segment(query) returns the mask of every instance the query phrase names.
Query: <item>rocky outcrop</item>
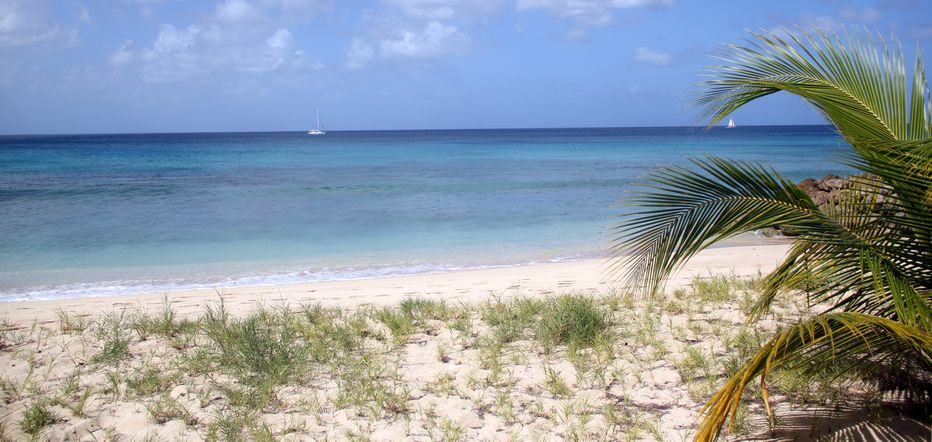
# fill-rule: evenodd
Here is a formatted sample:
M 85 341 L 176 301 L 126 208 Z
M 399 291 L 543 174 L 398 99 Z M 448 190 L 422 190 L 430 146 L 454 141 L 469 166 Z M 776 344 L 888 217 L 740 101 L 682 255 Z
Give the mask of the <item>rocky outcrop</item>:
M 850 178 L 843 178 L 836 175 L 829 174 L 820 179 L 808 178 L 798 183 L 799 187 L 808 194 L 815 204 L 821 208 L 831 203 L 836 202 L 844 190 L 848 185 Z
M 875 175 L 867 174 L 862 174 L 845 177 L 829 174 L 819 179 L 807 178 L 797 184 L 812 200 L 820 209 L 826 210 L 837 203 L 843 198 L 860 198 L 866 202 L 869 195 L 860 189 L 865 181 L 879 179 Z M 878 195 L 874 195 L 872 211 L 879 213 L 892 208 L 887 203 L 892 196 L 892 190 L 888 188 Z M 793 231 L 776 225 L 771 232 L 762 232 L 766 234 L 781 234 L 785 236 L 797 236 Z

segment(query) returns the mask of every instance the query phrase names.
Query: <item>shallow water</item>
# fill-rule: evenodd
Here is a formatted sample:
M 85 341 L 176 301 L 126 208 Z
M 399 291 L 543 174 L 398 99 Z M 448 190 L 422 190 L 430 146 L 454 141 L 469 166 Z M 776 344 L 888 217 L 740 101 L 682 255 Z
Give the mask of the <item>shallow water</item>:
M 710 155 L 767 163 L 793 180 L 849 171 L 839 163 L 848 146 L 827 126 L 782 126 L 727 129 L 663 128 L 337 132 L 314 138 L 302 132 L 264 133 L 0 136 L 0 300 L 35 299 L 134 293 L 201 287 L 359 278 L 603 256 L 607 240 L 604 230 L 621 209 L 613 203 L 641 176 L 657 166 L 684 163 L 687 157 Z

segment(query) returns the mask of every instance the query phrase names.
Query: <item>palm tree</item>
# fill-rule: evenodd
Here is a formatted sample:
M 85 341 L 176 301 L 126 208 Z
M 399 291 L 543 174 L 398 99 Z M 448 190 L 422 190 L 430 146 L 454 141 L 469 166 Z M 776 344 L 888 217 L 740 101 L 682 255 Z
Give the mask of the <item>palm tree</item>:
M 828 207 L 821 209 L 799 187 L 766 166 L 717 158 L 694 160 L 693 168 L 671 167 L 652 173 L 641 190 L 624 198 L 634 209 L 613 226 L 613 268 L 633 286 L 651 295 L 662 289 L 663 281 L 701 249 L 737 234 L 778 225 L 798 233 L 783 263 L 764 278 L 762 292 L 748 320 L 753 322 L 767 312 L 777 292 L 806 284 L 809 305 L 828 306 L 818 313 L 779 330 L 705 404 L 696 440 L 715 440 L 730 417 L 733 423 L 744 389 L 758 377 L 767 412 L 772 421 L 766 378 L 776 369 L 855 374 L 888 373 L 895 372 L 901 390 L 928 404 L 932 361 L 932 149 L 932 104 L 918 50 L 910 89 L 901 49 L 867 33 L 834 33 L 798 30 L 785 36 L 755 32 L 744 45 L 731 45 L 720 66 L 710 68 L 715 79 L 708 81 L 699 103 L 706 105 L 712 126 L 749 101 L 783 90 L 804 98 L 826 117 L 854 149 L 845 162 L 865 174 L 849 180 L 850 189 Z

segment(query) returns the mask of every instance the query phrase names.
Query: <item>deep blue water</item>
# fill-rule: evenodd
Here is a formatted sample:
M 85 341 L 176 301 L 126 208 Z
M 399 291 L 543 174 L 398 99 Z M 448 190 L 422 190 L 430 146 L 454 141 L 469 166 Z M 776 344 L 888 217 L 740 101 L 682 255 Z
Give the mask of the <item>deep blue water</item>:
M 848 171 L 838 161 L 849 148 L 829 126 L 778 126 L 704 130 L 696 128 L 644 128 L 333 132 L 314 138 L 301 132 L 26 136 L 0 136 L 0 300 L 116 294 L 224 284 L 252 284 L 349 278 L 601 256 L 606 244 L 605 228 L 620 209 L 613 203 L 638 178 L 659 165 L 682 164 L 687 158 L 711 155 L 767 163 L 794 180 Z

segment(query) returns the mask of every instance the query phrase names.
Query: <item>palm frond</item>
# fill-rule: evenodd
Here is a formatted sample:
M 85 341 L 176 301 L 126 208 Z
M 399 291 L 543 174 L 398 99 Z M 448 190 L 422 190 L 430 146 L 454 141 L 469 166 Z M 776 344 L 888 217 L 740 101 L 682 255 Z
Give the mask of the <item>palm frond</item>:
M 737 109 L 758 98 L 780 91 L 786 91 L 800 96 L 812 104 L 832 122 L 845 137 L 879 140 L 901 140 L 926 138 L 932 128 L 929 109 L 930 100 L 921 58 L 917 52 L 911 95 L 907 95 L 907 79 L 902 49 L 892 48 L 880 38 L 866 33 L 849 33 L 843 30 L 843 36 L 833 32 L 800 30 L 785 37 L 769 32 L 756 33 L 743 45 L 731 45 L 721 60 L 726 64 L 710 67 L 710 73 L 716 78 L 705 83 L 706 89 L 699 102 L 705 106 L 712 126 Z
M 840 373 L 858 366 L 899 357 L 905 354 L 914 354 L 927 369 L 932 368 L 932 334 L 916 327 L 908 326 L 894 320 L 852 312 L 840 312 L 820 315 L 810 318 L 780 332 L 760 348 L 725 384 L 705 405 L 702 411 L 704 418 L 695 439 L 699 441 L 713 441 L 718 437 L 724 424 L 729 420 L 733 421 L 745 389 L 754 379 L 760 377 L 766 395 L 766 377 L 776 368 L 820 370 L 832 367 Z
M 791 225 L 801 230 L 818 231 L 832 230 L 831 222 L 802 190 L 770 169 L 757 165 L 712 157 L 707 160 L 692 160 L 701 172 L 678 167 L 664 169 L 653 175 L 645 185 L 646 191 L 633 194 L 622 202 L 640 209 L 624 216 L 611 228 L 613 245 L 610 252 L 615 262 L 611 269 L 612 275 L 624 277 L 631 286 L 653 294 L 661 287 L 665 278 L 678 269 L 694 254 L 711 244 L 744 232 L 776 225 Z
M 775 295 L 780 291 L 789 287 L 805 287 L 809 297 L 809 304 L 830 304 L 829 311 L 840 310 L 858 311 L 890 318 L 899 318 L 909 324 L 923 324 L 927 328 L 932 325 L 932 316 L 928 295 L 923 295 L 932 280 L 932 245 L 925 234 L 917 234 L 917 229 L 928 229 L 932 221 L 932 215 L 927 209 L 915 215 L 906 215 L 912 210 L 892 195 L 883 180 L 876 178 L 850 179 L 853 184 L 834 206 L 830 206 L 827 215 L 844 229 L 845 235 L 830 237 L 803 232 L 795 241 L 785 261 L 764 279 L 762 295 L 752 310 L 749 320 L 754 320 L 767 311 Z M 884 200 L 880 200 L 881 192 L 887 192 Z
M 932 180 L 932 101 L 918 50 L 910 86 L 901 49 L 867 33 L 859 34 L 801 31 L 784 37 L 770 33 L 757 33 L 744 45 L 732 45 L 723 65 L 710 68 L 716 78 L 710 81 L 699 103 L 705 104 L 713 125 L 748 102 L 782 90 L 804 97 L 829 119 L 855 150 L 846 162 L 864 174 L 848 179 L 846 186 L 828 206 L 817 207 L 803 191 L 771 169 L 759 165 L 713 158 L 692 161 L 697 170 L 680 167 L 666 168 L 652 174 L 641 191 L 630 194 L 623 202 L 635 208 L 612 227 L 612 273 L 625 278 L 631 286 L 651 294 L 662 288 L 663 281 L 699 251 L 716 242 L 744 232 L 777 225 L 798 233 L 784 262 L 764 279 L 764 290 L 748 320 L 752 321 L 768 310 L 778 291 L 804 286 L 808 303 L 825 307 L 823 313 L 797 323 L 772 337 L 707 403 L 697 440 L 714 440 L 729 416 L 733 419 L 747 383 L 760 376 L 766 403 L 766 376 L 776 368 L 840 372 L 888 366 L 917 360 L 924 374 L 932 367 Z

